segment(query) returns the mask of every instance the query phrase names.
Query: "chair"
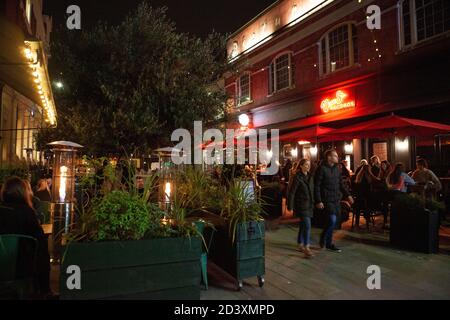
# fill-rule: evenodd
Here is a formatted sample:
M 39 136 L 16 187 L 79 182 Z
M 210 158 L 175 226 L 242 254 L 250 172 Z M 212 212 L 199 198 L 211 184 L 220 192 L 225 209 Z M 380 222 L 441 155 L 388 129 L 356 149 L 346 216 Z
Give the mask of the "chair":
M 206 290 L 208 290 L 207 266 L 207 249 L 204 244 L 202 247 L 202 252 L 200 260 L 201 268 L 201 275 L 202 281 L 205 286 Z M 194 222 L 194 223 L 198 231 L 202 236 L 203 238 L 204 234 L 205 226 L 205 222 L 202 220 L 198 220 Z
M 5 298 L 15 298 L 24 299 L 28 297 L 32 294 L 34 288 L 33 283 L 33 276 L 36 269 L 37 253 L 37 249 L 38 243 L 36 239 L 30 236 L 13 234 L 9 234 L 5 235 L 0 235 L 0 297 Z M 17 262 L 19 255 L 20 246 L 22 241 L 27 241 L 33 243 L 32 273 L 24 278 L 18 279 L 16 272 Z

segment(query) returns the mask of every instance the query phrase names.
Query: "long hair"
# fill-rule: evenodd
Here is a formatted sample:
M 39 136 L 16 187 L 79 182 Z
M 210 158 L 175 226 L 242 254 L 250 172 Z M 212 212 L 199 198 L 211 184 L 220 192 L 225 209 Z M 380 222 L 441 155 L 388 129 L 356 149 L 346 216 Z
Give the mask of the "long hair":
M 398 183 L 399 183 L 400 179 L 401 176 L 404 171 L 404 167 L 403 163 L 397 163 L 394 168 L 389 175 L 388 178 L 389 183 L 394 185 Z
M 1 191 L 1 198 L 3 202 L 7 204 L 10 203 L 20 204 L 24 204 L 33 209 L 32 199 L 32 195 L 31 188 L 27 182 L 16 176 L 14 176 L 7 179 L 3 185 Z
M 367 164 L 363 164 L 361 168 L 356 177 L 355 182 L 360 184 L 364 176 L 367 178 L 369 183 L 371 182 L 372 178 L 372 176 L 370 170 L 370 166 Z
M 391 172 L 392 168 L 391 164 L 387 160 L 383 160 L 381 163 L 381 165 L 380 178 L 385 179 L 386 179 L 390 172 Z M 386 168 L 387 169 L 383 169 L 383 164 L 385 164 Z
M 47 181 L 44 179 L 39 179 L 39 181 L 37 183 L 37 191 L 42 191 L 46 190 L 49 191 L 49 189 Z

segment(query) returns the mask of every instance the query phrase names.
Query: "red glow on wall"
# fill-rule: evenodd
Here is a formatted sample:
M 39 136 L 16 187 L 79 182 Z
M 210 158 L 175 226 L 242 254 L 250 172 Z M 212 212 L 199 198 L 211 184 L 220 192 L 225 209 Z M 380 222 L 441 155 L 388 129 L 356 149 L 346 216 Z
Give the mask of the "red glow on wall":
M 325 113 L 344 109 L 353 108 L 356 106 L 355 100 L 351 99 L 348 99 L 349 95 L 349 94 L 342 90 L 338 90 L 333 98 L 325 98 L 321 103 L 321 110 Z

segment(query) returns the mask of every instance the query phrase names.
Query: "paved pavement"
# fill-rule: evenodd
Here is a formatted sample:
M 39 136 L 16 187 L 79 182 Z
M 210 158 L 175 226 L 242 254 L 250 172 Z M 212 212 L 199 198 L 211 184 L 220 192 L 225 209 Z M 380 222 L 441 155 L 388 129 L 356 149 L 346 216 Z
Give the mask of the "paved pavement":
M 202 299 L 240 299 L 244 300 L 257 299 L 372 299 L 450 299 L 450 254 L 448 242 L 441 240 L 441 253 L 429 255 L 398 250 L 390 247 L 388 241 L 388 232 L 376 227 L 369 232 L 363 226 L 354 232 L 347 223 L 342 230 L 336 232 L 336 242 L 343 251 L 342 253 L 334 253 L 323 250 L 315 251 L 316 255 L 311 259 L 305 259 L 302 254 L 295 250 L 296 246 L 297 227 L 293 224 L 280 226 L 266 233 L 266 267 L 265 286 L 260 289 L 256 278 L 247 279 L 244 283 L 244 287 L 240 292 L 236 291 L 235 280 L 211 263 L 209 267 L 209 290 L 203 290 L 201 294 Z M 381 290 L 368 290 L 366 284 L 368 276 L 367 267 L 371 265 L 378 265 L 381 269 Z M 312 237 L 317 242 L 320 230 L 313 228 Z

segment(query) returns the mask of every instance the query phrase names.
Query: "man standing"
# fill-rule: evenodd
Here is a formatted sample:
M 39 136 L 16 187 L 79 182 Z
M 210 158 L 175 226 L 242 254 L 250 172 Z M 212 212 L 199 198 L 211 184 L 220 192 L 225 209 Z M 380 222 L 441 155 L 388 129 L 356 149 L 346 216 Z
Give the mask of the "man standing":
M 342 179 L 338 164 L 339 160 L 337 152 L 332 149 L 325 151 L 323 164 L 317 169 L 315 176 L 315 181 L 314 190 L 316 206 L 319 210 L 324 210 L 327 219 L 327 223 L 320 237 L 320 245 L 322 249 L 325 245 L 328 250 L 335 252 L 342 252 L 333 244 L 332 237 L 336 222 L 336 218 L 340 211 L 340 202 L 343 196 L 348 198 L 349 203 L 353 205 L 353 199 L 350 195 Z

